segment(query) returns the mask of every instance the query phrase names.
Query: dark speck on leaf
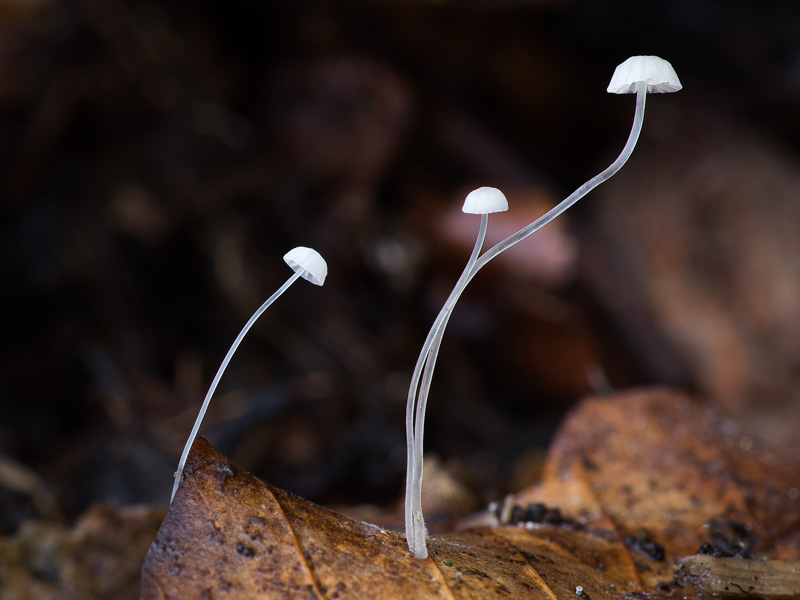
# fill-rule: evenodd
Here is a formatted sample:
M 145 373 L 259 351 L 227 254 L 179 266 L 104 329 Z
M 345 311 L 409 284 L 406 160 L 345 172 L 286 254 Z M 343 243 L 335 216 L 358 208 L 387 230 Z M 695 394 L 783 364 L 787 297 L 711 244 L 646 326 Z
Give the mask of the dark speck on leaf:
M 703 543 L 698 551 L 698 554 L 705 554 L 720 558 L 728 557 L 751 558 L 754 553 L 750 532 L 750 528 L 748 524 L 731 520 L 728 516 L 724 515 L 708 521 L 707 527 L 713 543 Z
M 238 542 L 236 546 L 236 551 L 243 556 L 248 557 L 254 556 L 255 553 L 253 549 Z
M 643 555 L 656 561 L 663 561 L 665 558 L 665 551 L 664 546 L 649 537 L 643 536 L 639 537 L 629 536 L 625 538 L 625 543 L 630 547 L 637 550 Z
M 529 506 L 530 516 L 530 520 L 536 523 L 541 523 L 548 511 L 547 507 L 541 503 L 531 503 Z
M 503 521 L 501 516 L 502 512 L 499 508 L 495 511 L 495 515 L 501 520 L 502 524 L 520 524 L 531 523 L 552 525 L 576 530 L 581 529 L 581 525 L 573 519 L 564 517 L 558 508 L 550 508 L 541 503 L 531 503 L 526 506 L 518 505 L 514 505 L 508 515 L 508 521 Z
M 518 505 L 513 507 L 511 514 L 510 522 L 512 523 L 523 522 L 528 520 L 528 512 L 521 506 Z
M 559 508 L 553 508 L 545 515 L 544 521 L 550 524 L 558 525 L 562 524 L 564 521 Z

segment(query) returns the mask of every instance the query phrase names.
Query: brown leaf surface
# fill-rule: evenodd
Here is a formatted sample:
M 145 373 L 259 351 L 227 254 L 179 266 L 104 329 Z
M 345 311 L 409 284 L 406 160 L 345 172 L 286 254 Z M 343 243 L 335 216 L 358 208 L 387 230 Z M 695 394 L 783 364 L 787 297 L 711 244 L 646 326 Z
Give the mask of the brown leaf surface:
M 542 483 L 510 500 L 506 510 L 475 516 L 464 530 L 430 539 L 430 558 L 421 562 L 410 557 L 403 535 L 349 519 L 269 485 L 238 469 L 203 439 L 194 444 L 183 483 L 149 551 L 143 569 L 142 598 L 216 597 L 224 593 L 240 599 L 293 598 L 574 598 L 578 585 L 590 599 L 617 598 L 638 592 L 662 595 L 680 556 L 694 553 L 702 542 L 741 547 L 776 558 L 797 559 L 799 530 L 796 502 L 800 463 L 762 449 L 702 404 L 674 392 L 656 391 L 585 400 L 566 422 L 552 446 Z M 535 522 L 527 503 L 536 501 L 560 509 L 563 519 L 552 510 Z M 522 517 L 521 523 L 499 518 L 500 512 Z M 682 589 L 679 596 L 695 596 L 692 590 Z
M 659 581 L 670 581 L 672 571 L 682 556 L 695 553 L 703 542 L 716 546 L 742 547 L 778 559 L 797 560 L 800 556 L 800 513 L 797 500 L 800 483 L 800 459 L 765 447 L 740 432 L 736 424 L 721 417 L 712 407 L 671 391 L 648 391 L 607 398 L 593 398 L 586 401 L 566 420 L 550 449 L 542 484 L 517 496 L 516 503 L 540 502 L 559 507 L 567 514 L 579 514 L 588 523 L 595 523 L 615 531 L 618 540 L 629 538 L 630 556 L 644 589 L 653 589 Z M 665 561 L 650 561 L 634 547 L 644 538 L 658 542 L 664 547 Z

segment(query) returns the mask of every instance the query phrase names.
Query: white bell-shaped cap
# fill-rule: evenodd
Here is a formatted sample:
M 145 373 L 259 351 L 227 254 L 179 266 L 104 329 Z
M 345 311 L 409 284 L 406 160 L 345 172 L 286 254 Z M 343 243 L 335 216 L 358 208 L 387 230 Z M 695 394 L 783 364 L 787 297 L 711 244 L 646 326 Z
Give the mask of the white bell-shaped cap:
M 467 194 L 461 211 L 470 214 L 487 214 L 497 212 L 508 211 L 508 202 L 505 196 L 499 189 L 491 187 L 481 187 Z
M 618 66 L 613 75 L 607 90 L 610 93 L 620 94 L 636 92 L 636 83 L 643 82 L 647 85 L 646 93 L 669 93 L 681 90 L 682 86 L 675 71 L 669 62 L 657 56 L 632 56 Z
M 286 263 L 296 272 L 302 277 L 315 285 L 322 286 L 325 280 L 327 273 L 327 264 L 320 254 L 316 251 L 308 247 L 298 246 L 286 253 L 283 258 Z

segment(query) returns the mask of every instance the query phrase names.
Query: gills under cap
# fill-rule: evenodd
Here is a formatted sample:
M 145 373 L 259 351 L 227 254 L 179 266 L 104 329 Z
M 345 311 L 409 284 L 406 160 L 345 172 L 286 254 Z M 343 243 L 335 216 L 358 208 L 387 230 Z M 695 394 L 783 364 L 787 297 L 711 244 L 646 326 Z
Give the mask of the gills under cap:
M 499 189 L 491 187 L 480 187 L 467 195 L 462 208 L 462 212 L 470 214 L 487 214 L 497 212 L 508 211 L 508 202 L 505 196 Z
M 617 66 L 607 90 L 610 93 L 620 94 L 636 92 L 637 83 L 643 82 L 647 85 L 646 92 L 651 93 L 669 93 L 679 91 L 682 86 L 674 69 L 668 61 L 656 56 L 633 56 Z
M 320 286 L 324 283 L 327 273 L 327 264 L 320 254 L 316 251 L 308 247 L 298 246 L 286 253 L 283 258 L 286 263 L 296 272 L 302 277 L 313 284 Z

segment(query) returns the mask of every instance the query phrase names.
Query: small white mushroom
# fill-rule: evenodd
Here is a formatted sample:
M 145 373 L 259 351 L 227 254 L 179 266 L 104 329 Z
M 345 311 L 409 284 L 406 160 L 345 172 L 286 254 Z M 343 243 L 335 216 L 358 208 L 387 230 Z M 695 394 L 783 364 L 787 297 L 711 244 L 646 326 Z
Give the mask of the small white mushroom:
M 486 251 L 475 264 L 468 281 L 485 265 L 502 252 L 526 238 L 560 215 L 593 189 L 610 178 L 619 171 L 631 155 L 639 138 L 643 123 L 647 93 L 665 93 L 679 91 L 682 87 L 674 70 L 669 62 L 656 56 L 635 56 L 626 60 L 617 67 L 606 91 L 617 94 L 628 93 L 636 93 L 636 105 L 632 128 L 627 141 L 621 153 L 609 167 L 586 182 L 555 207 L 539 218 Z
M 409 548 L 416 558 L 427 558 L 426 531 L 421 507 L 422 445 L 424 430 L 424 415 L 432 375 L 445 327 L 455 304 L 467 285 L 479 270 L 500 253 L 521 241 L 560 215 L 593 189 L 613 176 L 627 161 L 636 145 L 643 123 L 646 93 L 651 92 L 659 93 L 679 91 L 682 87 L 671 65 L 665 60 L 652 56 L 639 56 L 630 58 L 617 67 L 608 88 L 609 93 L 636 93 L 636 104 L 633 125 L 627 141 L 621 153 L 609 167 L 582 185 L 568 197 L 544 215 L 480 255 L 484 238 L 488 213 L 507 209 L 507 202 L 502 194 L 493 188 L 480 188 L 469 194 L 462 211 L 482 214 L 481 227 L 475 247 L 467 265 L 428 334 L 414 370 L 408 396 L 406 418 L 408 461 L 405 506 L 405 525 Z
M 459 279 L 436 319 L 424 343 L 413 373 L 408 395 L 406 417 L 407 447 L 407 474 L 405 504 L 405 516 L 406 534 L 409 548 L 416 558 L 423 559 L 427 557 L 426 531 L 421 503 L 423 467 L 423 443 L 425 412 L 433 374 L 444 332 L 455 304 L 466 286 L 485 239 L 489 214 L 508 210 L 508 201 L 500 190 L 490 187 L 481 187 L 468 194 L 462 207 L 462 212 L 481 215 L 481 221 L 474 249 Z
M 636 93 L 639 82 L 646 84 L 646 93 L 671 93 L 681 90 L 682 86 L 672 66 L 668 61 L 656 56 L 633 56 L 617 66 L 608 87 L 607 92 L 617 94 Z
M 508 201 L 504 194 L 496 188 L 490 187 L 481 187 L 469 193 L 466 197 L 461 211 L 468 214 L 473 214 L 486 215 L 497 212 L 503 212 L 508 210 Z
M 316 251 L 308 247 L 298 246 L 289 251 L 284 255 L 283 260 L 301 277 L 315 285 L 322 286 L 327 275 L 327 264 L 320 254 Z
M 320 254 L 313 249 L 300 246 L 291 250 L 284 255 L 283 259 L 294 271 L 293 275 L 273 294 L 263 303 L 249 319 L 232 344 L 221 364 L 211 384 L 183 450 L 176 473 L 170 501 L 171 503 L 180 484 L 187 457 L 209 405 L 212 397 L 223 374 L 233 355 L 246 334 L 255 322 L 277 298 L 281 296 L 297 279 L 303 278 L 317 286 L 323 285 L 327 272 L 327 264 Z

